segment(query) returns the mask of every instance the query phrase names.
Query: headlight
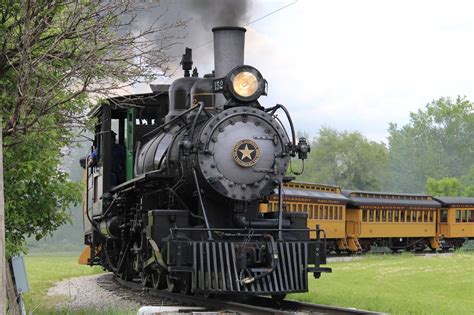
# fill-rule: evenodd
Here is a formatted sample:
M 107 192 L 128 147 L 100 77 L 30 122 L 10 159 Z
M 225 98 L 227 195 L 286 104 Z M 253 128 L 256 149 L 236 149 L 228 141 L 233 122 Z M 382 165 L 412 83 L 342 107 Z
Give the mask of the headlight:
M 243 97 L 248 97 L 254 95 L 258 88 L 258 81 L 256 77 L 252 73 L 245 71 L 237 74 L 234 78 L 232 83 L 234 91 L 238 94 Z
M 226 79 L 228 88 L 231 95 L 226 95 L 226 98 L 233 97 L 241 101 L 247 102 L 257 100 L 262 94 L 266 94 L 266 82 L 258 70 L 250 66 L 244 66 L 239 66 L 233 69 L 229 74 Z

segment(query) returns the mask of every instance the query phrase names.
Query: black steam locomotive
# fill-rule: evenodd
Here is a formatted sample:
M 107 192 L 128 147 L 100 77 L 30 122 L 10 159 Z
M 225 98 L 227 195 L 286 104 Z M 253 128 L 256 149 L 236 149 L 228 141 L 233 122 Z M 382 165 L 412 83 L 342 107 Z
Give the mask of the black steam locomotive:
M 187 48 L 182 60 L 184 77 L 176 80 L 170 85 L 152 85 L 152 93 L 111 98 L 94 109 L 91 114 L 96 120 L 94 145 L 90 156 L 82 161 L 86 175 L 84 211 L 85 240 L 86 248 L 80 260 L 90 265 L 100 265 L 126 280 L 140 280 L 144 286 L 184 293 L 237 293 L 269 295 L 280 298 L 291 292 L 305 292 L 308 288 L 308 271 L 318 277 L 331 269 L 319 267 L 325 263 L 325 238 L 323 230 L 310 231 L 307 227 L 307 213 L 283 212 L 281 197 L 279 211 L 263 213 L 259 211 L 261 205 L 267 203 L 270 195 L 281 192 L 283 183 L 292 179 L 286 176 L 291 157 L 307 158 L 309 147 L 303 137 L 296 144 L 295 133 L 288 111 L 281 104 L 267 109 L 258 102 L 259 97 L 267 94 L 267 83 L 256 68 L 243 64 L 245 29 L 238 27 L 214 27 L 215 72 L 200 78 L 195 67 L 192 72 L 191 50 Z M 280 110 L 285 116 L 291 127 L 290 136 L 275 113 Z M 317 237 L 310 240 L 310 232 Z

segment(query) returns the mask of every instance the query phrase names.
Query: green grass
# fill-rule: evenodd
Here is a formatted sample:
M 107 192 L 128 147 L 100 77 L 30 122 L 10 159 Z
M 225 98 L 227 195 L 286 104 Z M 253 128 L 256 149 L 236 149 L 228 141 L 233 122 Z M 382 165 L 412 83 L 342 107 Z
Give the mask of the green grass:
M 350 307 L 396 314 L 474 314 L 474 253 L 458 252 L 450 256 L 416 256 L 409 254 L 403 254 L 399 256 L 368 256 L 356 261 L 348 262 L 331 263 L 333 274 L 324 274 L 319 281 L 310 276 L 310 292 L 297 295 L 290 295 L 291 299 L 315 303 Z
M 37 314 L 60 313 L 53 307 L 57 302 L 64 301 L 67 297 L 53 297 L 47 296 L 47 292 L 50 287 L 54 286 L 55 283 L 64 279 L 81 276 L 97 274 L 103 272 L 101 268 L 78 265 L 77 261 L 79 254 L 74 255 L 70 253 L 55 253 L 53 254 L 45 254 L 41 256 L 37 255 L 26 256 L 25 261 L 29 283 L 30 292 L 24 295 L 25 304 L 28 312 L 33 311 L 33 314 Z M 62 312 L 67 313 L 67 309 Z
M 458 252 L 451 256 L 416 256 L 408 254 L 393 256 L 367 256 L 358 261 L 331 263 L 333 274 L 323 274 L 319 281 L 310 277 L 310 293 L 290 295 L 288 298 L 315 303 L 352 307 L 395 314 L 474 314 L 474 253 Z M 62 298 L 47 296 L 47 290 L 57 282 L 68 278 L 96 274 L 103 271 L 97 267 L 92 268 L 76 264 L 78 254 L 62 253 L 56 254 L 33 255 L 25 257 L 30 287 L 30 293 L 24 295 L 28 312 L 34 310 L 33 314 L 101 314 L 105 312 L 87 310 L 71 312 L 67 310 L 57 310 L 54 305 Z M 111 310 L 104 314 L 127 314 L 127 312 Z

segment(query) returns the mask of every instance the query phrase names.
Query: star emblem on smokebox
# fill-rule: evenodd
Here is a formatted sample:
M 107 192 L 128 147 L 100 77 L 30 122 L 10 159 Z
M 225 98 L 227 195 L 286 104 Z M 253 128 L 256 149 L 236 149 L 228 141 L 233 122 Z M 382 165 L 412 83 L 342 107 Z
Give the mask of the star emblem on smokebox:
M 260 155 L 260 151 L 258 146 L 255 142 L 251 140 L 245 139 L 237 142 L 233 149 L 233 157 L 235 162 L 239 165 L 245 167 L 250 167 L 256 164 L 258 160 Z

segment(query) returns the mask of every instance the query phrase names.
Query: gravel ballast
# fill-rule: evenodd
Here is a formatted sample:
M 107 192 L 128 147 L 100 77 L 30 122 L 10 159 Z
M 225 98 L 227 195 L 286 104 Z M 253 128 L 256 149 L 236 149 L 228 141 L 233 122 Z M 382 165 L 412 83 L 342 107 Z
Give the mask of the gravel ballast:
M 135 311 L 139 309 L 140 305 L 136 302 L 119 296 L 113 292 L 101 288 L 97 283 L 97 278 L 104 277 L 104 274 L 86 276 L 64 280 L 56 283 L 53 287 L 48 290 L 48 296 L 60 296 L 64 298 L 62 302 L 59 303 L 55 306 L 59 309 L 83 309 L 106 310 L 128 310 Z

